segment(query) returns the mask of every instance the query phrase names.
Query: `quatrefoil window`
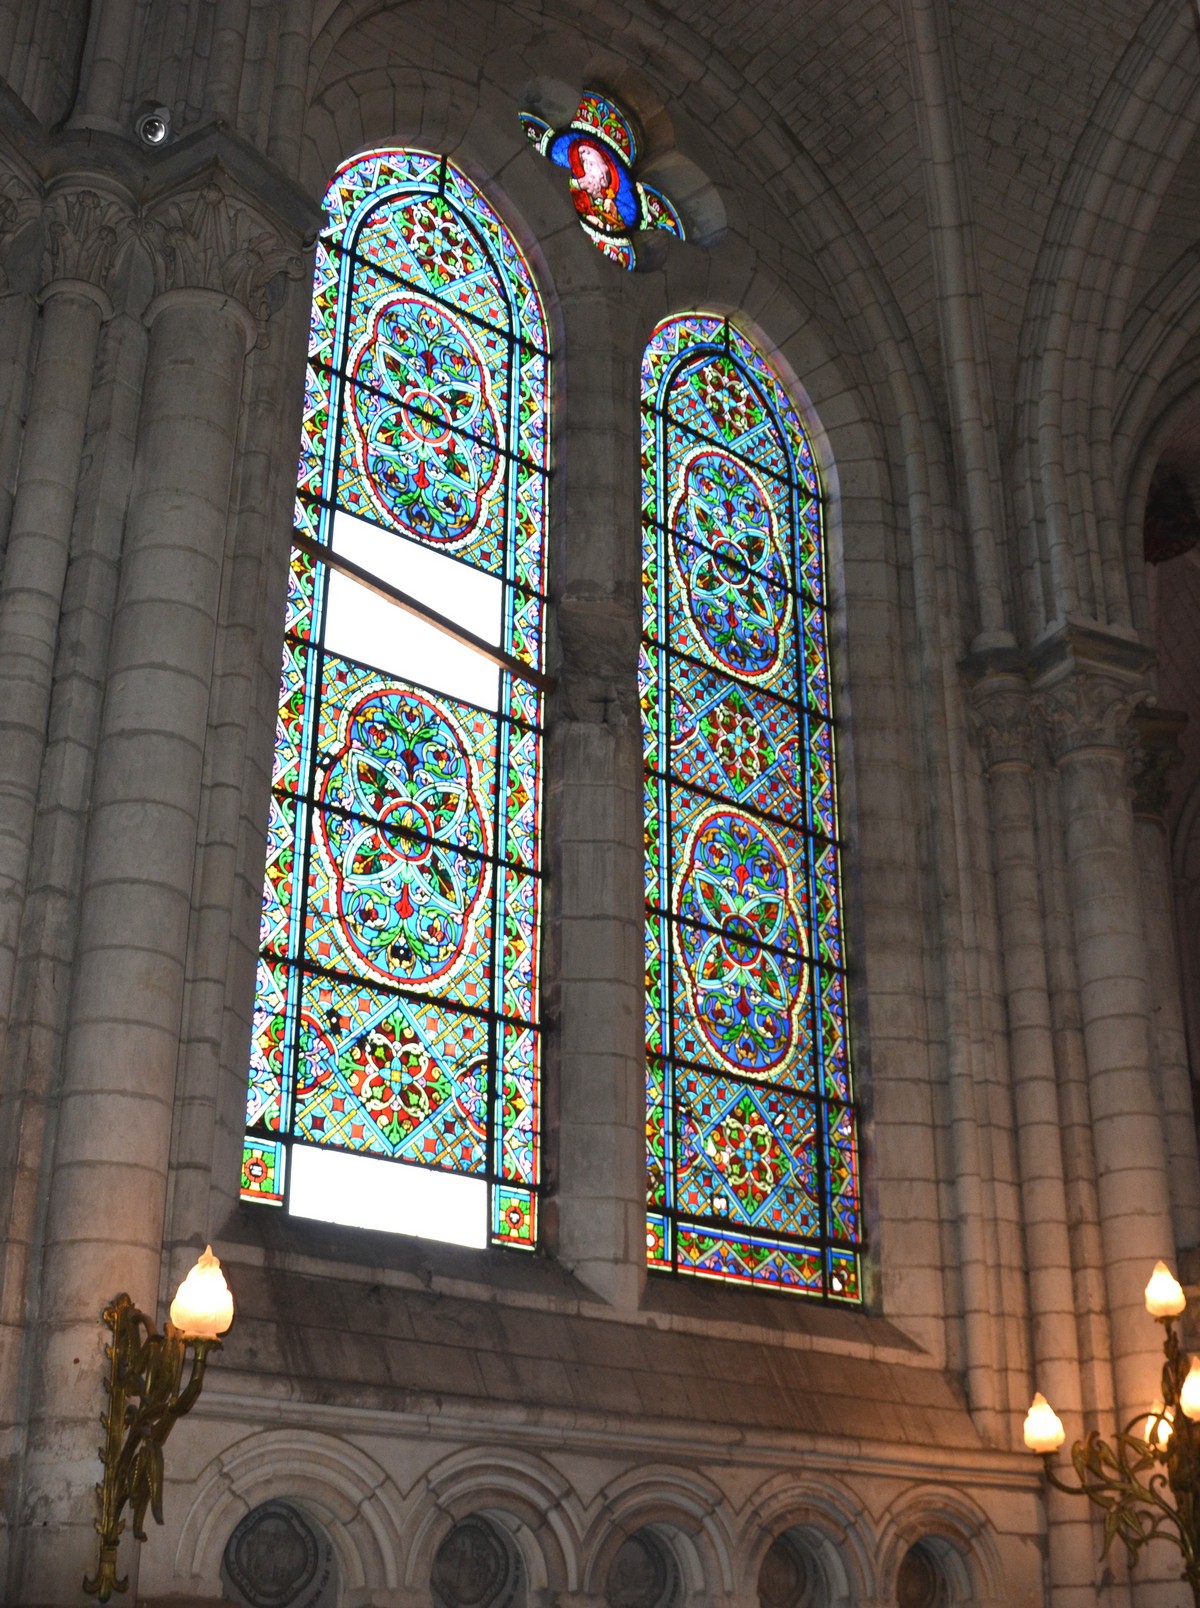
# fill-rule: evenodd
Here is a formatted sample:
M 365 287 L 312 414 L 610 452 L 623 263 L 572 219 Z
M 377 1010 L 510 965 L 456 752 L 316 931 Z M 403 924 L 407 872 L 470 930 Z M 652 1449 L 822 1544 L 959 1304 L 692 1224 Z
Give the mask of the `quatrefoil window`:
M 538 152 L 568 172 L 571 193 L 581 226 L 597 248 L 618 264 L 631 270 L 637 266 L 633 235 L 639 231 L 664 230 L 682 240 L 686 232 L 678 211 L 662 191 L 635 177 L 641 154 L 641 142 L 632 119 L 606 96 L 590 91 L 585 93 L 568 127 L 557 131 L 541 118 L 527 112 L 519 115 L 528 138 Z

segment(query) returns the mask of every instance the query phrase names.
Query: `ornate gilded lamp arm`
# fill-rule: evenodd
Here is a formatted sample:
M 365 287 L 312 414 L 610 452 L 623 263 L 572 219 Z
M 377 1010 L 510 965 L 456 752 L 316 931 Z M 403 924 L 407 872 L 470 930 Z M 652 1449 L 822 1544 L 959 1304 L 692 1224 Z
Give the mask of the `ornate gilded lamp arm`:
M 1168 1540 L 1179 1549 L 1196 1608 L 1200 1608 L 1200 1421 L 1200 1363 L 1182 1350 L 1171 1320 L 1185 1308 L 1183 1291 L 1164 1264 L 1159 1263 L 1147 1288 L 1147 1309 L 1165 1327 L 1162 1403 L 1143 1423 L 1139 1415 L 1108 1442 L 1095 1429 L 1070 1449 L 1076 1483 L 1067 1482 L 1050 1465 L 1050 1458 L 1064 1439 L 1063 1427 L 1043 1397 L 1036 1396 L 1025 1425 L 1026 1445 L 1042 1454 L 1047 1482 L 1067 1494 L 1084 1496 L 1104 1513 L 1104 1556 L 1119 1536 L 1133 1565 L 1144 1546 L 1155 1540 Z
M 105 1476 L 97 1489 L 100 1511 L 96 1524 L 100 1542 L 96 1572 L 83 1580 L 83 1589 L 103 1602 L 128 1589 L 128 1579 L 117 1575 L 118 1544 L 125 1527 L 124 1511 L 130 1507 L 136 1540 L 145 1541 L 144 1520 L 148 1507 L 158 1524 L 162 1524 L 163 1446 L 176 1422 L 192 1408 L 201 1393 L 209 1354 L 222 1346 L 213 1329 L 225 1330 L 232 1321 L 232 1300 L 209 1247 L 190 1275 L 171 1306 L 174 1314 L 195 1276 L 218 1276 L 224 1301 L 215 1318 L 186 1308 L 197 1329 L 211 1332 L 189 1333 L 169 1320 L 159 1335 L 151 1318 L 122 1293 L 104 1309 L 103 1319 L 113 1335 L 105 1350 L 109 1361 L 107 1410 L 101 1415 L 106 1437 L 100 1451 Z M 182 1383 L 189 1348 L 192 1354 L 187 1384 Z

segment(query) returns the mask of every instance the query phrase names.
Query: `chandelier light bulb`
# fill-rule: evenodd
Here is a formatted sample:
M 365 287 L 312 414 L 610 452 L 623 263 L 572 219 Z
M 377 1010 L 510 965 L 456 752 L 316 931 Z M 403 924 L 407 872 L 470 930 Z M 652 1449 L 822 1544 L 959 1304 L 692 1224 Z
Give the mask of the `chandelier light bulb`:
M 233 1298 L 216 1257 L 209 1245 L 181 1284 L 170 1309 L 171 1322 L 189 1339 L 214 1340 L 230 1328 L 234 1314 Z
M 1181 1286 L 1165 1263 L 1160 1260 L 1156 1264 L 1145 1291 L 1145 1303 L 1148 1314 L 1157 1319 L 1175 1317 L 1182 1313 L 1186 1305 L 1186 1298 Z
M 1170 1440 L 1173 1427 L 1173 1409 L 1165 1407 L 1160 1400 L 1154 1406 L 1146 1422 L 1144 1438 L 1150 1446 L 1165 1451 Z
M 1200 1357 L 1194 1357 L 1180 1392 L 1179 1408 L 1192 1421 L 1200 1420 Z
M 1031 1451 L 1044 1454 L 1058 1450 L 1065 1439 L 1065 1431 L 1061 1421 L 1044 1396 L 1039 1392 L 1034 1397 L 1024 1422 L 1024 1442 Z

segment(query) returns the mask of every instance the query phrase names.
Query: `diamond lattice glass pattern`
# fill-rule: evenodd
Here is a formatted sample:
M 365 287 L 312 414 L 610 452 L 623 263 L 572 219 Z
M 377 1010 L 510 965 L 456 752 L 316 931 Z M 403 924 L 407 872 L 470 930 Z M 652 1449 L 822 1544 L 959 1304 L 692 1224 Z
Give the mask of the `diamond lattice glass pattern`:
M 807 435 L 773 370 L 728 320 L 693 314 L 665 321 L 648 345 L 642 370 L 644 619 L 641 680 L 646 776 L 648 1261 L 651 1267 L 838 1300 L 859 1301 L 861 1226 L 856 1122 L 849 1066 L 819 481 Z
M 521 252 L 487 201 L 444 157 L 386 149 L 359 156 L 340 170 L 325 199 L 328 227 L 318 243 L 296 517 L 297 540 L 354 557 L 376 552 L 375 573 L 405 588 L 408 576 L 442 576 L 431 606 L 479 634 L 461 599 L 494 612 L 489 635 L 508 663 L 503 669 L 421 624 L 368 593 L 309 548 L 294 547 L 288 593 L 242 1182 L 246 1198 L 287 1206 L 291 1146 L 300 1143 L 469 1177 L 487 1184 L 486 1238 L 528 1250 L 536 1244 L 540 1121 L 538 990 L 542 717 L 540 682 L 520 675 L 520 664 L 540 671 L 543 653 L 549 362 L 543 310 Z M 442 659 L 411 643 L 443 643 Z

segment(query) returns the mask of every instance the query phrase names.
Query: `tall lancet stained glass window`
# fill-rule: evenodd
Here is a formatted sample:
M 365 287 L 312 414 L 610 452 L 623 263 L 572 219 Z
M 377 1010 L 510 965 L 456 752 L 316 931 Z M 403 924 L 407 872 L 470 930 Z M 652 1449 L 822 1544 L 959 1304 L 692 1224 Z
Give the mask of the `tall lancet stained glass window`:
M 359 156 L 341 168 L 325 199 L 328 226 L 318 241 L 306 399 L 274 769 L 242 1184 L 244 1195 L 305 1215 L 474 1244 L 535 1245 L 539 1162 L 539 944 L 542 690 L 549 372 L 546 322 L 527 263 L 490 203 L 445 157 L 386 149 Z
M 810 444 L 779 379 L 752 344 L 725 319 L 692 314 L 663 322 L 650 341 L 643 362 L 644 629 L 641 671 L 646 769 L 648 1259 L 651 1267 L 843 1301 L 859 1300 L 861 1216 L 855 1113 L 849 1063 L 820 483 Z

